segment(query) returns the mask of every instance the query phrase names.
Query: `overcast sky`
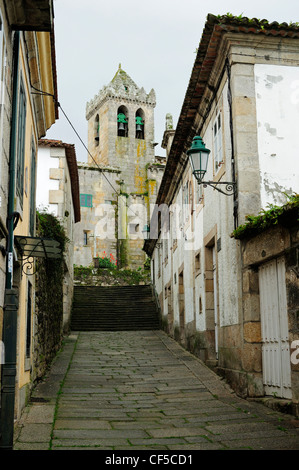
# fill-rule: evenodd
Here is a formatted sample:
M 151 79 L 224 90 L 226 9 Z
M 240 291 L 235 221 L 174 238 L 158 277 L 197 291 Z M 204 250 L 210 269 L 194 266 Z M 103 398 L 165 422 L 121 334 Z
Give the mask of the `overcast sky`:
M 195 52 L 200 40 L 208 13 L 224 15 L 229 12 L 237 16 L 241 14 L 250 18 L 266 19 L 270 22 L 299 22 L 299 0 L 271 0 L 250 0 L 245 3 L 238 0 L 212 0 L 204 2 L 197 0 L 54 0 L 56 54 L 58 89 L 58 99 L 62 107 L 84 142 L 87 144 L 87 122 L 85 116 L 86 103 L 111 81 L 121 63 L 122 67 L 141 89 L 142 86 L 148 94 L 152 88 L 156 91 L 157 103 L 155 110 L 155 141 L 159 144 L 156 148 L 156 155 L 165 155 L 165 151 L 160 147 L 165 129 L 165 117 L 167 113 L 172 113 L 175 126 L 179 117 L 195 58 Z M 87 161 L 87 152 L 60 110 L 60 118 L 47 133 L 46 138 L 57 139 L 76 145 L 77 161 Z

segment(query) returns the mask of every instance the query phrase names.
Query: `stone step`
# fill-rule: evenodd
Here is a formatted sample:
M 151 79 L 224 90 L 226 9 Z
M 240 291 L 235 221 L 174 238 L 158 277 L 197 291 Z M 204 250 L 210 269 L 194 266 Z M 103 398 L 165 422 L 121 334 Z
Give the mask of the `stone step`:
M 75 286 L 72 313 L 71 329 L 75 331 L 115 331 L 151 329 L 159 329 L 159 321 L 157 309 L 155 301 L 153 297 L 151 286 L 113 286 L 109 287 L 105 286 Z

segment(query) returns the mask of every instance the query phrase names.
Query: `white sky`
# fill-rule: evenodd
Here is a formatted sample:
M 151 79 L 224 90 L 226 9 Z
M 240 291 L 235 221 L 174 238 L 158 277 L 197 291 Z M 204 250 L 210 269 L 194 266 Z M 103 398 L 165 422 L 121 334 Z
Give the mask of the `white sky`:
M 86 103 L 96 95 L 102 87 L 111 81 L 121 63 L 122 67 L 141 89 L 142 86 L 148 94 L 153 87 L 156 93 L 157 103 L 155 110 L 155 141 L 159 144 L 156 148 L 156 155 L 165 155 L 165 151 L 160 147 L 165 129 L 165 117 L 167 113 L 172 113 L 175 126 L 179 117 L 195 58 L 195 52 L 200 40 L 208 13 L 224 15 L 229 12 L 237 16 L 241 14 L 250 18 L 266 19 L 270 22 L 299 22 L 299 0 L 271 0 L 250 0 L 241 6 L 240 0 L 212 0 L 203 2 L 196 0 L 54 0 L 56 54 L 58 89 L 58 99 L 62 107 L 82 139 L 87 146 L 87 122 L 85 118 Z M 87 161 L 87 152 L 60 110 L 60 118 L 47 133 L 46 138 L 59 139 L 67 143 L 75 144 L 78 161 Z

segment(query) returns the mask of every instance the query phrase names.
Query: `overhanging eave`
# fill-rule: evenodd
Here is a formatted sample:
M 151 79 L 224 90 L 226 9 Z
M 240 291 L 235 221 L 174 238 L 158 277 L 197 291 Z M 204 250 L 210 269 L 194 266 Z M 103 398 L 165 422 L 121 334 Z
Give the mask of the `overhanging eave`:
M 53 27 L 53 20 L 54 16 L 53 11 L 53 0 L 6 0 L 5 2 L 8 19 L 10 25 L 13 30 L 26 31 L 40 31 L 51 32 Z

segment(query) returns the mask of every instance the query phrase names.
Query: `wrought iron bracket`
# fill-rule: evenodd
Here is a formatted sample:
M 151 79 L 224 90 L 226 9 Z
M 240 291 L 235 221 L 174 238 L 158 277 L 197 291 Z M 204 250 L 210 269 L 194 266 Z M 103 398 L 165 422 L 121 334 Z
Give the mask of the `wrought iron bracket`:
M 32 256 L 23 257 L 22 255 L 21 259 L 21 263 L 22 271 L 25 275 L 30 276 L 36 274 L 37 270 L 36 266 L 34 263 L 34 257 Z M 32 268 L 32 271 L 28 272 L 28 268 L 30 271 Z
M 200 184 L 202 184 L 204 187 L 211 186 L 212 188 L 225 195 L 228 196 L 234 195 L 236 188 L 236 183 L 232 182 L 225 182 L 221 181 L 217 182 L 209 181 L 201 181 L 197 183 Z M 219 188 L 218 185 L 225 185 L 225 189 L 224 190 Z

